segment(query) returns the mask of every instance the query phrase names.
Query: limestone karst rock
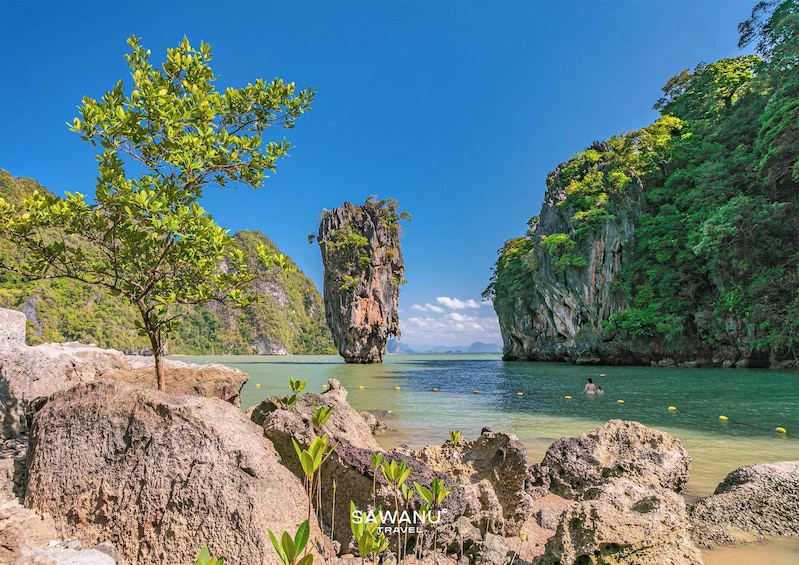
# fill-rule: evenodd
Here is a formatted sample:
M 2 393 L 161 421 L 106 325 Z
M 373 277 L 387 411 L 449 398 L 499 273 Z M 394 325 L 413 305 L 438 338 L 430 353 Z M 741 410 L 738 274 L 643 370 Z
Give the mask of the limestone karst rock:
M 200 548 L 206 544 L 213 555 L 223 555 L 228 563 L 275 564 L 281 562 L 270 541 L 267 530 L 295 532 L 306 516 L 307 500 L 302 483 L 281 464 L 277 451 L 240 409 L 220 400 L 191 396 L 175 396 L 129 384 L 103 381 L 80 384 L 55 394 L 34 414 L 30 433 L 29 480 L 24 505 L 53 517 L 58 531 L 90 545 L 106 540 L 112 542 L 129 564 L 193 563 Z M 319 526 L 311 515 L 311 539 L 319 538 Z
M 683 499 L 671 490 L 647 488 L 625 478 L 617 477 L 602 486 L 594 498 L 576 503 L 567 508 L 559 521 L 555 535 L 547 541 L 545 554 L 533 561 L 533 565 L 551 565 L 569 563 L 584 563 L 630 565 L 696 565 L 702 563 L 701 553 L 693 543 L 689 531 L 686 508 Z
M 687 482 L 691 463 L 690 457 L 679 440 L 668 434 L 633 421 L 611 420 L 604 425 L 578 437 L 564 437 L 554 442 L 547 451 L 541 463 L 530 468 L 531 484 L 539 483 L 547 486 L 551 492 L 570 499 L 580 500 L 592 497 L 594 491 L 618 477 L 622 477 L 644 488 L 673 490 L 679 492 Z
M 505 359 L 514 360 L 599 362 L 614 363 L 614 353 L 632 363 L 632 354 L 605 350 L 604 325 L 612 316 L 630 307 L 629 298 L 613 284 L 618 279 L 625 258 L 624 254 L 634 236 L 635 221 L 641 212 L 643 188 L 633 182 L 622 198 L 613 199 L 614 218 L 603 222 L 569 253 L 585 266 L 580 268 L 565 268 L 557 264 L 555 255 L 539 242 L 548 237 L 570 233 L 573 210 L 560 204 L 566 200 L 566 189 L 557 183 L 561 170 L 569 166 L 567 161 L 547 176 L 547 191 L 538 217 L 530 225 L 536 243 L 529 255 L 529 283 L 509 296 L 499 293 L 494 300 L 504 344 L 503 355 Z
M 774 535 L 799 537 L 799 461 L 783 461 L 742 467 L 730 473 L 711 495 L 697 502 L 690 510 L 693 527 L 692 535 L 696 544 L 705 547 L 735 543 L 743 543 L 762 540 Z
M 324 279 L 324 299 L 327 322 L 339 353 L 349 363 L 380 363 L 385 352 L 388 337 L 400 335 L 398 320 L 398 297 L 405 270 L 399 240 L 400 233 L 399 220 L 406 219 L 406 215 L 397 211 L 395 200 L 377 200 L 370 198 L 360 207 L 347 202 L 337 208 L 325 211 L 322 217 L 317 237 L 325 270 Z
M 156 388 L 152 357 L 124 354 L 120 351 L 76 343 L 49 343 L 32 346 L 25 345 L 25 316 L 18 312 L 0 309 L 0 320 L 4 325 L 0 338 L 0 429 L 2 439 L 24 436 L 26 432 L 25 411 L 28 404 L 38 397 L 46 397 L 80 383 L 104 379 L 129 382 L 146 387 Z M 174 360 L 165 360 L 167 393 L 175 394 L 191 394 L 221 398 L 237 406 L 241 406 L 240 391 L 249 377 L 241 371 L 220 365 L 197 365 Z

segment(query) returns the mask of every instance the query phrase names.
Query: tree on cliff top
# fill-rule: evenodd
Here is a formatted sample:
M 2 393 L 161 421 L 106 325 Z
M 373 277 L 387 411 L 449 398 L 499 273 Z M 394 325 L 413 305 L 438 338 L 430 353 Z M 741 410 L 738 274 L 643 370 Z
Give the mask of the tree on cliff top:
M 134 82 L 128 95 L 121 80 L 98 101 L 86 96 L 70 129 L 102 151 L 97 154 L 98 176 L 94 201 L 88 204 L 81 193 L 67 193 L 64 199 L 35 192 L 18 207 L 0 199 L 0 236 L 13 243 L 0 258 L 2 266 L 34 279 L 65 277 L 103 286 L 133 303 L 142 317 L 135 324 L 151 345 L 159 390 L 165 390 L 162 360 L 164 341 L 180 314 L 176 306 L 226 299 L 241 305 L 253 300 L 242 290 L 252 279 L 244 252 L 234 247 L 233 240 L 198 203 L 204 188 L 234 182 L 257 188 L 263 185 L 267 170 L 274 172 L 277 160 L 285 156 L 290 146 L 286 140 L 263 142 L 263 131 L 274 124 L 291 129 L 300 115 L 309 110 L 316 90 L 296 90 L 295 85 L 275 78 L 270 84 L 261 79 L 240 89 L 214 90 L 215 77 L 208 64 L 212 57 L 210 45 L 202 43 L 196 51 L 185 38 L 178 47 L 168 49 L 166 61 L 159 69 L 149 62 L 150 53 L 135 36 L 127 41 L 132 51 L 125 56 Z M 281 262 L 262 247 L 258 253 L 266 262 Z

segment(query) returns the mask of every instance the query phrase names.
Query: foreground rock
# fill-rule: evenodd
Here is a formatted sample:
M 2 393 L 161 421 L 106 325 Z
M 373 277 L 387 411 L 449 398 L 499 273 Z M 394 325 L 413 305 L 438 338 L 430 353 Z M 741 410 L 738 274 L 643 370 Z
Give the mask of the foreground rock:
M 385 510 L 395 510 L 395 493 L 386 482 L 381 471 L 372 467 L 372 454 L 381 453 L 384 461 L 404 461 L 411 472 L 405 484 L 412 488 L 414 481 L 429 488 L 435 476 L 454 489 L 444 501 L 435 530 L 437 546 L 458 553 L 465 542 L 476 559 L 487 546 L 496 548 L 497 543 L 487 544 L 486 533 L 516 535 L 523 520 L 524 506 L 529 499 L 523 488 L 526 475 L 526 453 L 522 445 L 512 436 L 485 431 L 475 442 L 463 442 L 459 448 L 448 447 L 445 455 L 440 448 L 430 448 L 428 455 L 419 457 L 413 450 L 403 447 L 384 453 L 373 437 L 369 423 L 346 402 L 347 391 L 334 379 L 330 379 L 328 391 L 321 394 L 307 393 L 300 396 L 293 408 L 283 409 L 272 399 L 267 399 L 251 411 L 251 419 L 263 427 L 264 433 L 273 443 L 283 458 L 283 463 L 298 477 L 304 477 L 295 453 L 292 439 L 305 449 L 319 434 L 328 434 L 334 452 L 321 468 L 321 515 L 328 532 L 346 552 L 351 539 L 349 527 L 350 500 L 361 512 L 379 505 Z M 330 419 L 321 430 L 315 430 L 311 422 L 314 406 L 333 406 Z M 408 548 L 420 543 L 428 550 L 432 550 L 433 536 L 412 532 L 408 537 Z M 407 508 L 420 510 L 422 499 L 414 493 Z M 396 548 L 396 537 L 391 537 L 392 548 Z M 432 456 L 434 449 L 438 449 L 438 460 Z M 451 457 L 461 462 L 453 466 Z
M 289 451 L 294 454 L 291 438 L 306 446 L 318 435 L 312 424 L 312 418 L 315 407 L 332 407 L 333 409 L 323 431 L 331 438 L 331 444 L 346 444 L 372 452 L 383 451 L 373 436 L 372 428 L 365 417 L 352 408 L 347 401 L 348 391 L 335 379 L 329 379 L 327 390 L 320 394 L 308 392 L 298 396 L 295 406 L 289 410 L 283 409 L 274 398 L 268 398 L 249 411 L 252 421 L 264 428 L 266 435 L 276 443 L 276 448 L 285 443 Z
M 29 450 L 29 478 L 25 505 L 52 516 L 60 535 L 79 538 L 87 547 L 107 541 L 112 543 L 130 564 L 193 563 L 200 548 L 206 544 L 213 555 L 224 556 L 229 563 L 279 563 L 266 530 L 294 532 L 305 517 L 305 492 L 298 480 L 279 463 L 279 455 L 241 411 L 220 400 L 188 396 L 178 397 L 122 383 L 97 382 L 81 384 L 52 396 L 33 416 Z
M 554 565 L 563 563 L 637 565 L 685 565 L 701 563 L 701 555 L 691 539 L 687 511 L 682 497 L 677 494 L 687 481 L 691 461 L 680 441 L 667 434 L 630 421 L 613 420 L 579 437 L 561 438 L 551 445 L 541 463 L 530 468 L 527 490 L 535 499 L 548 491 L 576 502 L 565 508 L 539 513 L 539 524 L 542 528 L 555 529 L 554 535 L 547 541 L 544 554 L 533 561 L 536 565 Z
M 399 290 L 405 271 L 399 240 L 399 218 L 394 201 L 377 201 L 371 198 L 359 207 L 346 202 L 336 209 L 324 211 L 317 236 L 325 269 L 324 278 L 324 302 L 327 321 L 339 353 L 349 363 L 380 363 L 385 352 L 388 337 L 399 336 L 398 304 Z
M 693 538 L 698 545 L 705 547 L 727 544 L 760 541 L 772 536 L 788 536 L 799 537 L 799 461 L 788 461 L 742 467 L 729 474 L 717 488 L 714 494 L 701 500 L 691 508 L 691 517 L 693 524 Z
M 281 456 L 283 464 L 299 478 L 305 477 L 293 446 L 293 439 L 303 449 L 307 448 L 318 435 L 327 434 L 333 451 L 331 457 L 321 466 L 321 516 L 331 536 L 346 549 L 351 539 L 349 502 L 353 501 L 358 509 L 365 511 L 373 504 L 372 493 L 373 488 L 385 488 L 385 482 L 380 472 L 376 473 L 371 464 L 372 454 L 383 451 L 372 435 L 371 427 L 364 418 L 347 403 L 347 391 L 336 379 L 329 379 L 329 389 L 322 394 L 306 393 L 298 397 L 297 403 L 289 409 L 284 409 L 273 399 L 267 399 L 251 410 L 251 417 L 254 422 L 262 426 L 264 435 L 271 441 Z M 315 406 L 333 407 L 330 418 L 321 431 L 313 429 L 312 420 Z M 431 480 L 432 474 L 429 470 L 420 472 L 418 465 L 412 480 Z M 393 506 L 393 498 L 382 492 L 378 504 L 383 498 Z M 336 485 L 335 497 L 333 490 L 334 480 Z
M 484 516 L 476 524 L 483 531 L 500 532 L 507 535 L 516 535 L 526 519 L 533 499 L 525 488 L 528 463 L 526 450 L 515 435 L 492 431 L 486 427 L 475 441 L 462 440 L 456 444 L 448 442 L 441 446 L 428 446 L 420 452 L 419 458 L 430 466 L 438 474 L 445 476 L 448 484 L 469 485 L 477 498 L 493 502 L 494 510 L 487 512 L 483 508 Z
M 645 488 L 681 491 L 688 479 L 691 460 L 680 441 L 666 433 L 655 430 L 633 421 L 611 420 L 604 425 L 578 437 L 561 438 L 551 445 L 540 464 L 531 468 L 531 486 L 546 489 L 565 498 L 580 500 L 617 477 L 623 477 Z
M 13 438 L 25 433 L 26 425 L 24 414 L 27 403 L 39 397 L 45 397 L 78 384 L 104 379 L 129 382 L 156 389 L 152 357 L 129 356 L 115 350 L 74 343 L 28 346 L 24 344 L 25 316 L 18 312 L 0 309 L 0 322 L 8 324 L 0 334 L 0 425 L 4 439 Z M 165 359 L 166 382 L 167 392 L 175 395 L 190 394 L 221 398 L 237 406 L 241 406 L 240 391 L 248 377 L 245 372 L 219 365 L 196 365 Z
M 626 479 L 618 478 L 605 484 L 595 499 L 581 501 L 568 507 L 560 519 L 555 534 L 546 544 L 545 554 L 532 562 L 536 565 L 585 564 L 647 565 L 696 565 L 702 563 L 701 554 L 692 542 L 688 527 L 687 513 L 683 499 L 672 491 L 646 489 Z

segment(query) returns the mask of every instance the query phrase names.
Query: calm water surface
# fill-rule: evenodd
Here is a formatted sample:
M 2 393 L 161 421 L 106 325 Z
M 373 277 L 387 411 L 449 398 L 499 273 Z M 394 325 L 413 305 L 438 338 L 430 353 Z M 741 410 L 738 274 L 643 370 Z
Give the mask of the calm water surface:
M 386 357 L 382 365 L 347 365 L 337 356 L 211 356 L 179 358 L 190 362 L 216 362 L 241 369 L 252 377 L 242 391 L 245 409 L 270 395 L 287 393 L 289 376 L 309 381 L 306 390 L 320 391 L 329 378 L 337 378 L 349 391 L 348 399 L 354 408 L 376 412 L 389 426 L 390 432 L 377 439 L 387 449 L 403 442 L 413 447 L 445 442 L 450 430 L 460 430 L 465 438 L 473 440 L 484 426 L 516 434 L 528 449 L 530 462 L 540 461 L 549 445 L 559 437 L 579 435 L 613 418 L 636 420 L 679 437 L 692 458 L 691 478 L 687 487 L 687 498 L 709 495 L 729 472 L 743 465 L 782 460 L 799 460 L 799 373 L 753 370 L 681 369 L 637 367 L 581 367 L 564 364 L 503 362 L 497 355 L 399 355 Z M 799 563 L 799 541 L 778 542 L 704 552 L 706 564 L 770 563 L 775 565 Z M 586 397 L 580 394 L 588 376 L 607 390 L 604 396 Z M 776 427 L 784 427 L 789 434 L 776 433 Z

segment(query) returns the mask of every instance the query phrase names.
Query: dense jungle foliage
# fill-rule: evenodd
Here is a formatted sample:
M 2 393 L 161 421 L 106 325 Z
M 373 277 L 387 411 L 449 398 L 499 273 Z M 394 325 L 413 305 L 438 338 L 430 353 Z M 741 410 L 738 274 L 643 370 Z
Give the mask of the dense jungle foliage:
M 591 145 L 548 176 L 548 195 L 559 195 L 557 205 L 571 214 L 570 231 L 533 241 L 537 218 L 533 218 L 526 236 L 509 240 L 502 248 L 487 295 L 508 306 L 535 286 L 537 267 L 533 247 L 543 245 L 552 256 L 554 270 L 583 269 L 587 265 L 578 250 L 590 246 L 597 229 L 613 219 L 619 202 L 643 193 L 640 213 L 635 220 L 634 249 L 625 250 L 625 265 L 620 279 L 614 283 L 629 299 L 630 308 L 605 322 L 620 335 L 676 345 L 690 341 L 711 345 L 726 333 L 745 334 L 749 348 L 774 351 L 781 356 L 799 356 L 799 55 L 799 0 L 759 2 L 748 20 L 739 26 L 741 48 L 753 45 L 756 53 L 695 66 L 668 79 L 654 108 L 662 115 L 653 125 Z
M 335 354 L 332 339 L 326 325 L 321 297 L 312 282 L 289 262 L 295 272 L 283 272 L 278 269 L 267 269 L 253 259 L 250 267 L 259 274 L 254 284 L 260 301 L 242 309 L 213 302 L 201 307 L 188 307 L 175 333 L 167 341 L 167 352 L 174 354 L 238 354 L 259 353 L 259 347 L 269 348 L 268 343 L 294 354 Z M 60 279 L 27 282 L 5 270 L 0 270 L 0 307 L 24 310 L 29 318 L 28 343 L 75 341 L 130 351 L 149 350 L 147 339 L 138 335 L 133 322 L 139 316 L 133 306 L 99 287 L 86 285 L 72 280 Z M 16 203 L 35 190 L 47 194 L 46 189 L 32 179 L 16 178 L 0 169 L 0 196 L 10 202 Z M 262 233 L 255 231 L 242 231 L 233 236 L 237 245 L 254 257 L 254 249 L 258 243 L 264 243 L 273 253 L 279 253 L 278 248 Z

